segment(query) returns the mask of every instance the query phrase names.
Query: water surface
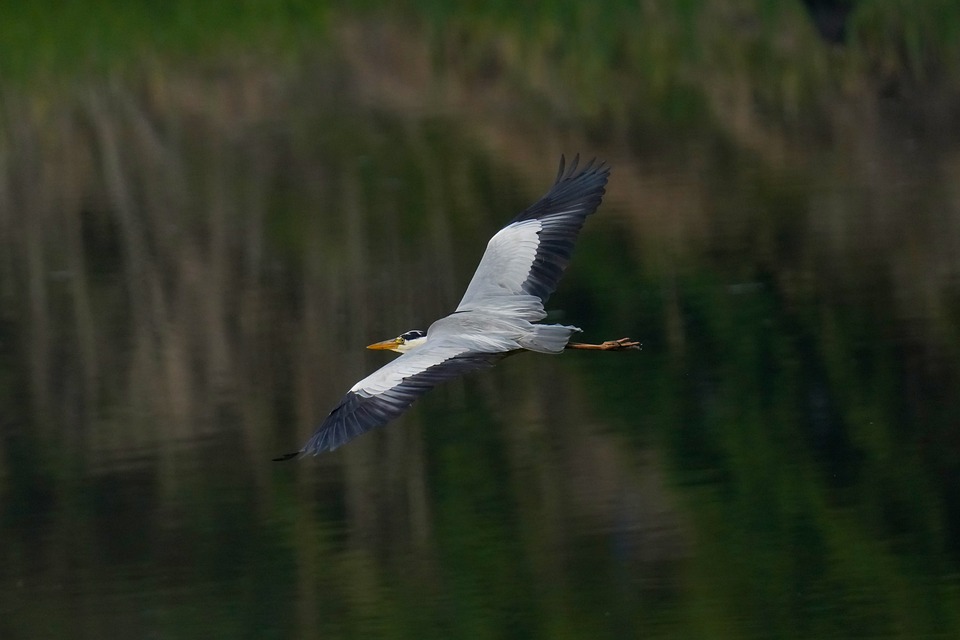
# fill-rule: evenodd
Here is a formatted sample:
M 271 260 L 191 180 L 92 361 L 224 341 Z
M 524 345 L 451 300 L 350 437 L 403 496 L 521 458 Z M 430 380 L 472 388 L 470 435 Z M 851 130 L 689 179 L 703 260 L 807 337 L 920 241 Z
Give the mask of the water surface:
M 5 638 L 60 637 L 712 637 L 954 637 L 959 628 L 960 496 L 958 339 L 959 137 L 954 129 L 904 134 L 906 114 L 881 108 L 829 140 L 774 128 L 763 141 L 708 117 L 668 154 L 601 142 L 544 124 L 516 132 L 516 120 L 475 121 L 471 111 L 431 112 L 383 104 L 320 73 L 321 100 L 290 90 L 284 111 L 246 85 L 223 88 L 237 108 L 226 114 L 156 95 L 100 88 L 53 116 L 10 102 L 0 195 L 3 312 L 0 316 L 0 634 Z M 400 420 L 329 455 L 279 465 L 271 457 L 298 448 L 346 389 L 389 357 L 362 346 L 429 323 L 454 308 L 490 235 L 549 187 L 560 151 L 603 156 L 613 169 L 607 199 L 585 229 L 568 274 L 549 306 L 556 321 L 579 325 L 591 342 L 631 335 L 645 344 L 641 353 L 525 355 L 432 392 Z

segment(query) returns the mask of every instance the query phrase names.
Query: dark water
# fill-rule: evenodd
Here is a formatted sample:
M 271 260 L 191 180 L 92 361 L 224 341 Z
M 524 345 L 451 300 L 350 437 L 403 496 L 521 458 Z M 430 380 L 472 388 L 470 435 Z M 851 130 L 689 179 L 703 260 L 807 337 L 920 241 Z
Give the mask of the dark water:
M 90 637 L 731 638 L 957 637 L 960 632 L 960 305 L 960 136 L 951 128 L 924 131 L 925 116 L 870 102 L 870 117 L 837 115 L 833 136 L 799 135 L 796 127 L 757 131 L 710 120 L 666 150 L 663 132 L 642 132 L 648 151 L 543 125 L 522 131 L 461 113 L 431 114 L 384 107 L 320 76 L 323 98 L 227 86 L 217 109 L 154 93 L 98 88 L 57 110 L 8 99 L 0 178 L 0 638 Z M 631 336 L 645 343 L 641 353 L 526 355 L 432 392 L 402 419 L 331 454 L 279 465 L 271 457 L 298 447 L 344 391 L 387 358 L 362 346 L 429 323 L 455 306 L 490 235 L 549 186 L 560 150 L 603 156 L 613 168 L 608 197 L 583 234 L 571 268 L 551 304 L 556 320 L 584 327 L 588 341 Z

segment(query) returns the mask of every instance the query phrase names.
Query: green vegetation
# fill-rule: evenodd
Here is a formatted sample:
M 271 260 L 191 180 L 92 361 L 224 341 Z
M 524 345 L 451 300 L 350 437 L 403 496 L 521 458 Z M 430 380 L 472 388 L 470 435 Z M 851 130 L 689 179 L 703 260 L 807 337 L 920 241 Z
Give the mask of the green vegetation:
M 9 2 L 0 7 L 0 70 L 5 78 L 64 78 L 76 73 L 97 73 L 106 70 L 134 70 L 157 61 L 190 64 L 205 59 L 216 64 L 234 56 L 312 54 L 341 20 L 383 17 L 399 20 L 427 36 L 439 63 L 481 73 L 500 70 L 541 82 L 556 82 L 561 75 L 583 107 L 610 108 L 613 103 L 601 97 L 613 79 L 628 76 L 651 97 L 662 97 L 678 84 L 709 82 L 708 74 L 745 72 L 755 79 L 786 72 L 799 75 L 784 81 L 806 83 L 830 77 L 836 69 L 901 74 L 923 81 L 956 75 L 960 51 L 960 8 L 950 0 L 861 0 L 851 19 L 850 57 L 831 56 L 819 42 L 799 2 L 704 0 L 630 2 L 621 0 L 586 3 L 573 1 L 448 3 L 429 0 L 394 2 L 311 2 L 307 0 L 241 0 L 237 2 L 202 2 L 195 0 L 147 1 L 73 0 L 58 2 L 39 0 L 31 3 Z
M 324 34 L 329 13 L 328 5 L 304 0 L 240 0 L 236 2 L 205 2 L 185 0 L 158 3 L 147 0 L 120 2 L 109 0 L 41 0 L 37 2 L 9 2 L 0 7 L 0 21 L 4 26 L 0 34 L 0 72 L 4 78 L 62 80 L 77 74 L 85 76 L 111 71 L 137 71 L 155 62 L 182 64 L 222 62 L 239 53 L 250 56 L 295 52 Z

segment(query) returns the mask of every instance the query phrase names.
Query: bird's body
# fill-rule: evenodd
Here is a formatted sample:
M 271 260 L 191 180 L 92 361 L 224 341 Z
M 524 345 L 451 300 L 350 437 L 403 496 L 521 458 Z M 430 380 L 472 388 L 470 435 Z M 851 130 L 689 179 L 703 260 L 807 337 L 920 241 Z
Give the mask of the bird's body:
M 403 355 L 353 385 L 300 451 L 282 457 L 277 460 L 332 450 L 364 432 L 383 425 L 403 413 L 415 399 L 439 383 L 479 368 L 489 367 L 507 355 L 524 350 L 556 355 L 568 348 L 618 349 L 635 348 L 636 344 L 625 339 L 596 345 L 579 345 L 568 343 L 578 327 L 536 323 L 547 316 L 543 305 L 555 289 L 571 255 L 575 239 L 587 217 L 599 206 L 610 170 L 592 162 L 577 173 L 577 160 L 566 173 L 562 157 L 556 182 L 544 197 L 519 215 L 493 236 L 456 311 L 434 322 L 426 332 L 415 330 L 367 348 L 397 351 Z

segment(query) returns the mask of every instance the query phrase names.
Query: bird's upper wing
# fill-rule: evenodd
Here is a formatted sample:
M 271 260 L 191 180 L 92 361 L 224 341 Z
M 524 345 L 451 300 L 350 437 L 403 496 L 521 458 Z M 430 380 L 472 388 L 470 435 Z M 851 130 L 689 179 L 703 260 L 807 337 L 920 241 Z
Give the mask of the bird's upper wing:
M 593 213 L 601 203 L 610 169 L 592 161 L 578 171 L 578 157 L 567 171 L 562 156 L 557 178 L 550 190 L 538 201 L 516 217 L 491 238 L 478 267 L 456 311 L 483 310 L 511 313 L 530 320 L 538 320 L 544 317 L 543 305 L 556 288 L 560 278 L 569 263 L 576 238 L 587 216 Z
M 361 434 L 383 425 L 402 414 L 419 397 L 440 383 L 473 370 L 493 365 L 504 353 L 483 353 L 470 346 L 441 340 L 433 344 L 427 343 L 416 349 L 405 353 L 354 385 L 316 430 L 301 451 L 276 459 L 283 460 L 302 454 L 317 454 L 335 449 Z

